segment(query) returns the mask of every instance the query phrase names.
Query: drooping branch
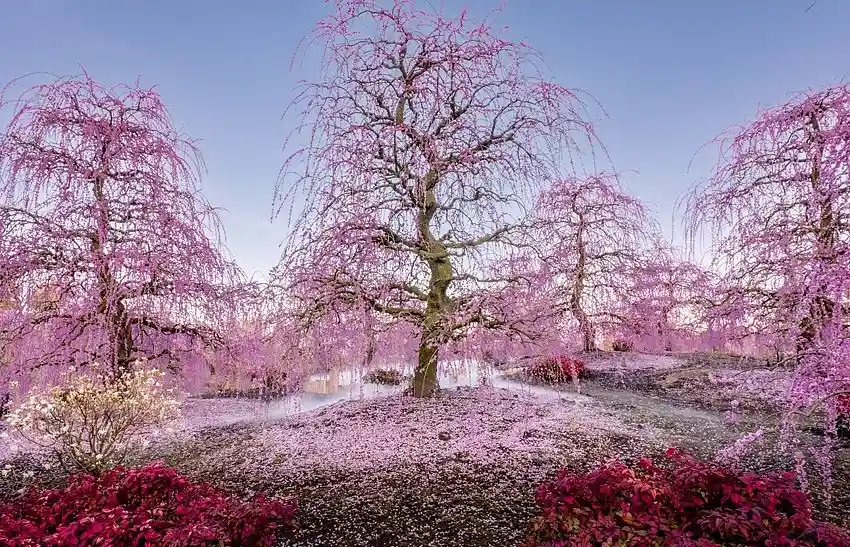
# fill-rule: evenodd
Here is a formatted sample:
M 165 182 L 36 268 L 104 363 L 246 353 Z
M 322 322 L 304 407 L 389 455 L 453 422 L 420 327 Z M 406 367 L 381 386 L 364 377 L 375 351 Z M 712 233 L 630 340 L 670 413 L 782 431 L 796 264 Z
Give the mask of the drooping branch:
M 797 379 L 790 405 L 802 408 L 850 385 L 850 371 L 846 357 L 850 334 L 850 265 L 850 164 L 847 157 L 850 141 L 850 86 L 842 85 L 804 93 L 784 105 L 760 111 L 754 123 L 731 130 L 718 138 L 722 156 L 711 177 L 683 198 L 691 243 L 695 245 L 701 229 L 709 228 L 715 269 L 722 275 L 723 293 L 714 306 L 714 315 L 734 325 L 742 335 L 755 336 L 778 351 L 797 355 Z M 836 411 L 840 397 L 830 407 Z
M 229 288 L 242 275 L 227 255 L 215 209 L 200 196 L 198 182 L 204 166 L 195 144 L 175 130 L 158 92 L 140 85 L 104 87 L 85 74 L 33 86 L 15 97 L 11 94 L 18 81 L 4 88 L 0 104 L 12 117 L 0 138 L 0 249 L 0 281 L 15 293 L 16 310 L 2 328 L 18 368 L 106 363 L 116 371 L 126 368 L 137 358 L 178 359 L 182 348 L 193 348 L 191 341 L 221 343 L 213 325 L 227 316 L 234 302 Z
M 532 225 L 523 218 L 540 191 L 550 181 L 561 178 L 561 166 L 579 162 L 584 143 L 597 143 L 586 106 L 576 92 L 552 83 L 538 69 L 539 56 L 528 46 L 499 37 L 487 24 L 472 24 L 466 11 L 456 18 L 418 8 L 411 2 L 399 0 L 386 8 L 371 0 L 335 0 L 336 12 L 319 23 L 310 43 L 324 47 L 319 79 L 304 85 L 290 106 L 303 124 L 292 134 L 307 133 L 308 145 L 294 150 L 283 165 L 274 206 L 277 211 L 305 196 L 306 206 L 292 223 L 291 236 L 277 272 L 311 320 L 364 305 L 390 323 L 409 323 L 420 330 L 418 392 L 429 394 L 436 388 L 434 370 L 441 340 L 454 340 L 471 325 L 499 329 L 512 322 L 488 318 L 477 296 L 514 281 L 490 282 L 492 265 L 528 243 Z
M 582 346 L 585 351 L 596 350 L 596 322 L 604 317 L 621 298 L 624 287 L 628 285 L 631 272 L 657 238 L 658 228 L 644 204 L 627 194 L 622 188 L 616 176 L 603 173 L 583 179 L 572 178 L 557 182 L 540 197 L 537 207 L 539 222 L 540 238 L 550 242 L 543 258 L 549 272 L 561 286 L 563 308 L 570 310 L 582 334 Z

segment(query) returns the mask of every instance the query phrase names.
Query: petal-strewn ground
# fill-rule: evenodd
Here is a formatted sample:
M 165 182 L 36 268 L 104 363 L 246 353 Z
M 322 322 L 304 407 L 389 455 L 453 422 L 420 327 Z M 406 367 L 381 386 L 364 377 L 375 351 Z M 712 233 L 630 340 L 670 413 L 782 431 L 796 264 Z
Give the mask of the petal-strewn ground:
M 618 355 L 595 359 L 589 363 L 589 379 L 581 383 L 579 394 L 572 383 L 552 388 L 494 381 L 504 387 L 450 388 L 432 400 L 416 400 L 392 393 L 362 400 L 344 401 L 298 414 L 297 403 L 266 406 L 255 400 L 225 399 L 191 399 L 185 403 L 183 420 L 140 459 L 164 459 L 183 472 L 246 496 L 256 492 L 297 498 L 301 507 L 301 532 L 294 546 L 486 546 L 517 545 L 525 536 L 535 512 L 534 496 L 537 485 L 564 467 L 584 472 L 611 458 L 633 461 L 642 456 L 660 457 L 668 446 L 678 446 L 709 460 L 717 451 L 758 426 L 765 429 L 765 440 L 741 464 L 759 472 L 793 467 L 776 445 L 777 423 L 764 408 L 789 378 L 787 372 L 745 369 L 733 363 L 659 356 Z M 848 447 L 840 443 L 836 451 L 832 506 L 827 506 L 820 487 L 812 489 L 820 516 L 847 527 L 850 503 Z M 7 494 L 33 480 L 59 479 L 61 475 L 34 466 L 32 460 L 18 460 L 3 486 Z M 723 419 L 730 400 L 743 400 L 740 423 L 731 426 Z M 822 438 L 807 432 L 806 441 L 816 445 Z M 37 473 L 31 479 L 22 475 L 28 470 Z
M 303 528 L 300 545 L 516 545 L 523 538 L 534 511 L 533 498 L 537 484 L 563 467 L 588 468 L 611 457 L 633 459 L 649 452 L 659 452 L 664 446 L 652 440 L 652 431 L 624 424 L 590 399 L 565 396 L 543 400 L 531 395 L 490 388 L 451 390 L 432 400 L 414 400 L 398 396 L 346 403 L 287 420 L 243 425 L 224 430 L 208 430 L 165 456 L 184 471 L 244 492 L 261 491 L 295 495 L 301 500 Z

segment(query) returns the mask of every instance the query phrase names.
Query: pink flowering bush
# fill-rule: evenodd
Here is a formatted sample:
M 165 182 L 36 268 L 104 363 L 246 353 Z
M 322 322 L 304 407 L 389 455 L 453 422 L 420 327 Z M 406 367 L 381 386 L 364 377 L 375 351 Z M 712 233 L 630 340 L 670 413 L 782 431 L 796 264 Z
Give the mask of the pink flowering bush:
M 45 546 L 90 545 L 141 546 L 165 545 L 177 547 L 204 546 L 212 545 L 234 547 L 272 546 L 280 537 L 293 530 L 296 507 L 292 502 L 271 501 L 259 496 L 247 504 L 235 501 L 209 485 L 192 483 L 172 469 L 161 465 L 152 465 L 139 470 L 115 469 L 99 477 L 85 474 L 70 477 L 68 486 L 61 490 L 31 490 L 13 502 L 0 505 L 0 546 L 41 545 Z
M 546 547 L 627 545 L 632 547 L 677 546 L 706 547 L 732 545 L 765 546 L 803 546 L 838 547 L 850 544 L 850 537 L 835 526 L 813 520 L 811 502 L 796 486 L 794 475 L 766 476 L 739 473 L 730 469 L 702 462 L 676 449 L 666 452 L 671 467 L 658 467 L 648 459 L 642 459 L 636 470 L 618 462 L 608 464 L 584 476 L 564 470 L 555 481 L 541 485 L 536 499 L 542 510 L 524 547 Z

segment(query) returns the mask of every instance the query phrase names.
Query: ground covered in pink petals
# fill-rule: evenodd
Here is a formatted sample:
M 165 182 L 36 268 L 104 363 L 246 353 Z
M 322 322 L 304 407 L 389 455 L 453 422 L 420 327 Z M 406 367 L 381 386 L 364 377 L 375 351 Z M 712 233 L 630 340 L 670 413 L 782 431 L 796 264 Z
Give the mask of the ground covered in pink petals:
M 631 438 L 634 445 L 644 447 L 651 441 L 651 430 L 634 428 L 604 413 L 604 409 L 592 401 L 567 397 L 540 399 L 532 395 L 488 388 L 452 390 L 434 401 L 399 397 L 387 397 L 340 404 L 286 420 L 262 423 L 250 428 L 247 445 L 227 447 L 220 455 L 228 458 L 237 454 L 264 470 L 271 465 L 309 472 L 319 467 L 334 467 L 354 472 L 363 472 L 448 459 L 466 460 L 488 465 L 508 457 L 531 460 L 537 458 L 571 459 L 595 457 L 582 446 L 588 439 Z
M 659 458 L 668 446 L 678 446 L 704 459 L 713 459 L 719 450 L 757 428 L 764 428 L 763 442 L 740 462 L 747 469 L 760 472 L 794 468 L 777 447 L 778 428 L 766 402 L 781 395 L 789 377 L 787 371 L 738 365 L 734 360 L 700 357 L 684 359 L 670 355 L 609 354 L 588 359 L 588 374 L 577 390 L 573 382 L 550 386 L 524 384 L 508 377 L 494 378 L 495 387 L 448 387 L 435 399 L 413 399 L 391 391 L 361 399 L 343 401 L 311 410 L 318 401 L 307 394 L 266 404 L 256 399 L 221 398 L 185 400 L 182 419 L 156 438 L 146 453 L 137 455 L 138 464 L 163 459 L 183 473 L 245 497 L 261 492 L 270 496 L 294 496 L 299 502 L 301 527 L 294 546 L 519 545 L 536 513 L 534 494 L 538 485 L 564 468 L 584 473 L 613 458 L 633 463 L 643 456 Z M 849 505 L 850 446 L 838 444 L 832 505 L 826 506 L 815 481 L 814 498 L 820 517 L 847 526 Z M 29 484 L 61 482 L 62 472 L 43 468 L 38 457 L 19 457 L 0 464 L 11 466 L 1 489 L 6 496 Z M 740 421 L 727 424 L 728 404 L 739 399 Z M 816 431 L 806 435 L 815 445 L 820 441 Z
M 602 354 L 588 361 L 588 384 L 597 384 L 669 398 L 695 406 L 727 411 L 732 405 L 742 409 L 761 410 L 776 410 L 786 403 L 793 378 L 793 371 L 787 368 L 770 368 L 761 363 L 755 366 L 753 362 L 722 355 L 702 354 L 693 354 L 685 356 L 662 355 L 616 354 Z
M 261 490 L 299 498 L 304 523 L 298 545 L 408 545 L 415 540 L 417 545 L 516 545 L 523 539 L 534 510 L 535 486 L 564 466 L 585 469 L 613 457 L 630 459 L 662 450 L 663 444 L 653 440 L 651 429 L 626 425 L 589 399 L 565 396 L 547 398 L 492 388 L 463 388 L 447 391 L 434 400 L 418 400 L 397 396 L 349 402 L 283 420 L 246 422 L 223 429 L 208 429 L 161 455 L 180 469 L 246 494 Z

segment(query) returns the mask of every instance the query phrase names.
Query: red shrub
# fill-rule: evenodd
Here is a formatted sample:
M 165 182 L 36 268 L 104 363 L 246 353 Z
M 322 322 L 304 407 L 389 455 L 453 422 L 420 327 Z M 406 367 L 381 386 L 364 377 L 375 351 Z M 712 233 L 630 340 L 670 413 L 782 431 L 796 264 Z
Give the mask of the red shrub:
M 546 547 L 627 545 L 635 547 L 668 546 L 718 547 L 723 545 L 836 547 L 850 545 L 850 537 L 836 527 L 813 520 L 811 505 L 807 497 L 797 489 L 793 474 L 778 476 L 758 476 L 751 474 L 738 474 L 730 470 L 701 462 L 672 448 L 667 456 L 674 466 L 660 469 L 645 458 L 636 470 L 619 463 L 606 465 L 586 475 L 577 475 L 563 470 L 557 480 L 540 486 L 537 497 L 543 513 L 535 523 L 525 547 Z
M 532 378 L 547 383 L 558 383 L 568 381 L 582 376 L 585 371 L 586 367 L 585 363 L 580 360 L 565 356 L 560 356 L 556 358 L 551 357 L 539 360 L 530 366 L 526 372 Z
M 836 397 L 836 409 L 839 415 L 844 416 L 850 417 L 850 395 L 843 395 L 843 394 Z
M 159 546 L 182 547 L 216 545 L 232 547 L 272 546 L 280 535 L 293 529 L 295 505 L 287 502 L 269 501 L 260 496 L 246 504 L 228 498 L 221 492 L 206 484 L 194 484 L 164 465 L 153 465 L 139 470 L 116 469 L 98 477 L 77 475 L 70 478 L 68 486 L 62 490 L 31 490 L 13 503 L 0 505 L 0 545 L 11 547 L 27 545 L 60 546 Z

